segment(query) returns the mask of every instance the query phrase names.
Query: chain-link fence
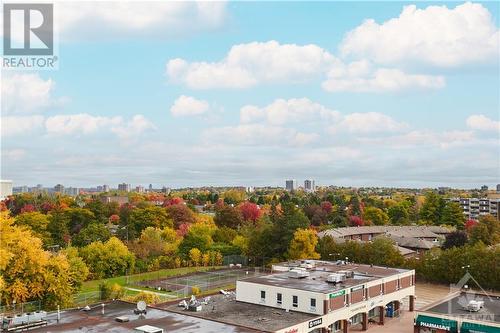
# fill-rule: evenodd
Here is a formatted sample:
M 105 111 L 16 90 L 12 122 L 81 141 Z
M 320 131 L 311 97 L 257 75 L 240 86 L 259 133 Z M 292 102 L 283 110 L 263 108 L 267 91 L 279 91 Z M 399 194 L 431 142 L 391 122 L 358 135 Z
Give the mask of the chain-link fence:
M 181 298 L 187 297 L 193 293 L 202 292 L 216 291 L 217 289 L 234 288 L 237 280 L 262 275 L 268 271 L 258 267 L 252 267 L 250 268 L 234 268 L 214 271 L 198 272 L 182 276 L 137 282 L 137 286 L 167 293 L 174 297 Z
M 41 301 L 37 300 L 39 301 L 24 302 L 19 304 L 15 303 L 7 305 L 0 305 L 0 315 L 9 316 L 29 312 L 34 312 L 39 311 L 43 308 L 42 307 Z

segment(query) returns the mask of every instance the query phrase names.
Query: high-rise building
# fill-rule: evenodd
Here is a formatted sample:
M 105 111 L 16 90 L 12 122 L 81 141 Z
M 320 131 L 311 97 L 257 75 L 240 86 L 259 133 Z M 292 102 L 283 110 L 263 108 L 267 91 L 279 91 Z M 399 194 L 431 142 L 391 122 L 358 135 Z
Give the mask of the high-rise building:
M 105 185 L 107 184 L 103 185 L 103 192 L 109 192 L 110 190 L 109 185 Z
M 13 183 L 12 180 L 0 180 L 0 200 L 3 200 L 12 194 Z
M 161 192 L 167 195 L 170 194 L 171 190 L 170 188 L 163 186 Z
M 144 186 L 140 185 L 137 185 L 139 186 L 136 186 L 136 192 L 140 193 L 144 193 L 145 191 L 145 190 Z
M 151 184 L 149 184 L 149 192 L 152 192 L 153 190 L 153 185 Z
M 497 184 L 496 187 L 496 191 L 499 192 L 500 192 L 500 184 Z
M 130 192 L 131 185 L 129 184 L 123 183 L 118 185 L 118 190 L 121 191 L 126 192 Z
M 297 183 L 295 179 L 290 179 L 292 180 L 286 180 L 285 183 L 285 187 L 287 191 L 293 191 L 297 189 Z
M 64 190 L 64 193 L 70 196 L 78 196 L 80 192 L 80 190 L 79 188 L 69 187 Z
M 487 185 L 483 185 L 482 187 L 481 185 L 481 191 L 488 191 L 488 186 Z
M 61 184 L 56 184 L 58 185 L 54 186 L 54 192 L 59 193 L 64 193 L 64 186 Z
M 305 180 L 304 183 L 304 190 L 307 192 L 314 192 L 316 190 L 315 181 L 313 180 Z

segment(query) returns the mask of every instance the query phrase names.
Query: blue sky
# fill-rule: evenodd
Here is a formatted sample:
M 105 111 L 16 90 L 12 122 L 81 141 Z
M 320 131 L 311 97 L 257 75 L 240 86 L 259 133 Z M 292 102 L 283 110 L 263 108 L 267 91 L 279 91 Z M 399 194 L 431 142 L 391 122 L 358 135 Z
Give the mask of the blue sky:
M 283 185 L 285 178 L 315 178 L 319 184 L 363 186 L 452 186 L 469 188 L 499 183 L 499 6 L 498 2 L 473 3 L 447 2 L 302 2 L 160 3 L 64 3 L 56 3 L 56 21 L 59 33 L 59 69 L 55 71 L 2 71 L 2 178 L 13 179 L 16 185 L 32 184 L 86 186 L 124 182 L 159 186 L 246 185 Z

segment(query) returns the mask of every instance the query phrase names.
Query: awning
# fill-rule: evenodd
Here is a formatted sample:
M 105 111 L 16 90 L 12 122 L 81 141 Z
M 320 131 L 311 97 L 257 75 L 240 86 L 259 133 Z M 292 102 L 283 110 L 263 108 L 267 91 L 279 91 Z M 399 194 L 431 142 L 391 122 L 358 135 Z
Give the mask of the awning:
M 473 323 L 466 322 L 464 321 L 461 326 L 461 332 L 464 333 L 500 333 L 500 328 L 498 327 L 488 326 L 483 324 Z
M 425 327 L 445 330 L 451 332 L 457 332 L 457 321 L 442 318 L 422 315 L 418 315 L 416 321 L 416 325 L 421 327 Z

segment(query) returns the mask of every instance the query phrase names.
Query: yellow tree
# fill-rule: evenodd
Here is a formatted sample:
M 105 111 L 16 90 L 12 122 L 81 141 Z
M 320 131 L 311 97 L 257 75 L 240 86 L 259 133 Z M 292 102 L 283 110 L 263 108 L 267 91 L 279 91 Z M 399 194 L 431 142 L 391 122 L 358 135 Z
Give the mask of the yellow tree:
M 200 250 L 196 248 L 192 248 L 189 252 L 189 257 L 193 265 L 194 266 L 198 266 L 200 263 L 202 259 L 202 254 Z
M 315 231 L 311 229 L 297 229 L 291 242 L 288 251 L 288 259 L 319 259 L 320 255 L 315 251 L 316 246 L 318 242 L 318 239 Z

